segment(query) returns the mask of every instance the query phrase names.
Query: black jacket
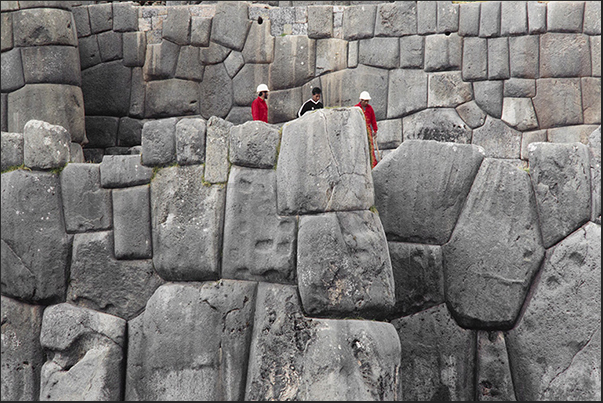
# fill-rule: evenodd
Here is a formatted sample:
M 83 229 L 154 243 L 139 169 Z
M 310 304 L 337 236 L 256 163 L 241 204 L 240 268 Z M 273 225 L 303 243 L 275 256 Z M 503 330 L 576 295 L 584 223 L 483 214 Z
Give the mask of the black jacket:
M 298 112 L 298 117 L 300 117 L 305 113 L 309 111 L 323 108 L 323 105 L 321 101 L 315 102 L 310 98 L 303 104 Z

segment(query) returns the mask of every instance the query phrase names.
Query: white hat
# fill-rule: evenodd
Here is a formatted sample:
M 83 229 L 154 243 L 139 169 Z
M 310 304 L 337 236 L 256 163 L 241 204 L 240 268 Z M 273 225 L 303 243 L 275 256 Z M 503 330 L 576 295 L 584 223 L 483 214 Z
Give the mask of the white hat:
M 270 91 L 269 90 L 266 84 L 260 84 L 257 88 L 257 90 L 256 92 Z
M 361 100 L 370 100 L 371 98 L 368 92 L 366 91 L 362 91 L 359 98 Z

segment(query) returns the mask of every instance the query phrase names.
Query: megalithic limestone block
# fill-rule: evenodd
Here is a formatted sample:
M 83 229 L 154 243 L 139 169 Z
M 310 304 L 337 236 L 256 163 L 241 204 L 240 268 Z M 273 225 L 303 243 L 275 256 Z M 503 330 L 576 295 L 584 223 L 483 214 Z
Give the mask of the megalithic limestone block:
M 125 342 L 126 321 L 117 317 L 84 308 L 78 308 L 67 303 L 63 303 L 46 308 L 44 313 L 40 338 L 41 345 L 48 351 L 48 359 L 42 368 L 41 381 L 40 400 L 45 401 L 55 400 L 112 401 L 120 400 L 123 386 L 123 366 Z
M 350 108 L 323 109 L 308 113 L 296 120 L 286 123 L 283 127 L 281 145 L 277 167 L 277 193 L 278 213 L 284 215 L 303 214 L 319 212 L 369 209 L 373 205 L 374 197 L 373 183 L 369 161 L 366 123 L 361 108 Z

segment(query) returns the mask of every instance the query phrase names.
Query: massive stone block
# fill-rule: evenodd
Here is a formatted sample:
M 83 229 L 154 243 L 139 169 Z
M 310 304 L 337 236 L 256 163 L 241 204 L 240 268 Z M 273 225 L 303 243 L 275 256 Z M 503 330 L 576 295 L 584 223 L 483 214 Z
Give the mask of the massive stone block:
M 270 20 L 265 20 L 261 25 L 257 23 L 252 23 L 249 30 L 249 33 L 242 51 L 242 54 L 246 64 L 251 63 L 272 63 L 274 59 L 274 37 L 270 35 L 271 24 Z
M 464 82 L 460 72 L 441 72 L 435 73 L 429 75 L 428 94 L 428 101 L 427 106 L 430 108 L 442 108 L 449 107 L 454 108 L 461 104 L 473 100 L 473 91 L 471 83 Z
M 390 71 L 388 81 L 388 87 L 387 118 L 389 119 L 406 116 L 411 113 L 427 108 L 428 79 L 428 75 L 421 70 L 396 69 Z M 377 119 L 381 119 L 378 115 Z M 376 102 L 370 101 L 374 104 Z
M 67 301 L 72 304 L 117 316 L 128 320 L 139 314 L 144 308 L 149 298 L 157 287 L 164 283 L 154 271 L 152 261 L 148 259 L 125 261 L 116 260 L 114 250 L 114 237 L 112 231 L 98 231 L 94 232 L 74 234 L 73 253 L 71 268 L 70 280 L 67 292 Z
M 540 65 L 539 69 L 541 78 L 561 77 L 587 77 L 591 75 L 591 59 L 589 41 L 588 35 L 581 35 L 566 33 L 549 33 L 540 36 Z
M 539 74 L 540 56 L 539 51 L 540 35 L 521 35 L 523 36 L 512 37 L 508 38 L 509 44 L 509 53 L 510 57 L 509 64 L 510 76 L 519 78 L 534 79 L 539 78 Z
M 601 126 L 591 133 L 588 141 L 590 156 L 591 175 L 592 197 L 591 221 L 601 225 Z
M 62 201 L 66 228 L 67 232 L 84 232 L 110 229 L 112 225 L 112 213 L 111 194 L 110 190 L 101 188 L 101 178 L 99 164 L 81 163 L 70 163 L 62 171 L 60 177 Z
M 250 119 L 251 117 L 251 104 L 259 94 L 256 91 L 259 82 L 269 84 L 269 76 L 270 64 L 247 64 L 247 62 L 232 80 L 233 92 L 233 100 L 235 105 L 247 106 L 248 107 Z
M 501 120 L 487 116 L 484 125 L 474 130 L 473 135 L 472 144 L 483 147 L 488 157 L 498 158 L 515 159 L 520 158 L 521 144 L 522 133 L 510 127 Z M 507 114 L 504 118 L 511 119 Z
M 124 66 L 120 60 L 101 64 L 97 66 L 87 69 L 82 72 L 82 89 L 85 105 L 86 114 L 90 115 L 111 116 L 127 116 L 130 104 L 131 69 Z
M 478 401 L 485 401 L 502 400 L 507 401 L 516 401 L 516 397 L 509 362 L 509 358 L 503 332 L 497 331 L 477 331 L 477 341 L 476 382 Z
M 557 144 L 553 143 L 531 143 L 529 147 L 530 175 L 536 196 L 544 244 L 547 248 L 553 245 L 572 232 L 589 220 L 591 215 L 590 168 L 588 147 L 580 143 Z
M 457 33 L 446 35 L 447 34 L 430 35 L 425 38 L 425 64 L 424 68 L 425 72 L 451 70 L 458 70 L 461 68 L 462 46 L 462 39 Z
M 298 286 L 303 308 L 308 315 L 322 317 L 347 317 L 382 318 L 393 310 L 395 302 L 394 281 L 385 233 L 377 214 L 367 210 L 300 216 L 298 239 L 297 268 Z
M 11 111 L 7 119 L 7 131 L 12 132 L 22 133 L 26 123 L 32 120 L 39 120 L 64 127 L 71 134 L 71 141 L 82 143 L 85 138 L 85 128 L 84 99 L 81 87 L 58 84 L 31 84 L 8 94 L 7 109 Z M 88 103 L 85 108 L 88 112 Z
M 29 168 L 36 170 L 46 170 L 64 167 L 70 161 L 70 150 L 71 138 L 69 133 L 61 126 L 53 125 L 43 121 L 35 120 L 31 120 L 24 126 L 23 133 L 24 142 L 23 151 L 24 165 Z
M 503 101 L 503 108 L 501 120 L 511 126 L 520 131 L 526 131 L 533 130 L 538 128 L 538 123 L 532 100 L 528 98 L 505 97 Z
M 501 13 L 500 32 L 501 36 L 507 36 L 526 35 L 528 32 L 528 14 L 527 3 L 522 1 L 501 1 Z
M 416 139 L 460 143 L 466 144 L 471 143 L 472 137 L 472 131 L 459 116 L 457 112 L 452 108 L 435 108 L 421 111 L 403 118 L 403 134 L 404 140 L 411 140 Z
M 167 15 L 162 25 L 162 37 L 176 44 L 183 46 L 189 44 L 190 40 L 191 13 L 187 7 L 167 7 Z
M 302 100 L 302 87 L 294 87 L 296 88 L 274 91 L 270 92 L 268 102 L 267 100 L 268 108 L 268 122 L 273 124 L 286 122 L 297 118 L 297 114 L 301 106 L 305 100 Z
M 2 53 L 1 66 L 1 88 L 2 92 L 8 92 L 16 90 L 24 86 L 25 82 L 23 69 L 23 65 L 21 53 L 21 49 L 16 48 Z
M 176 126 L 178 118 L 165 118 L 167 119 L 151 120 L 145 123 L 142 130 L 142 137 L 141 141 L 142 151 L 142 164 L 146 166 L 168 166 L 176 160 L 176 143 L 175 136 Z
M 155 79 L 166 79 L 173 78 L 176 70 L 180 46 L 168 40 L 162 40 L 161 43 L 155 44 L 148 44 L 145 55 L 145 59 L 143 67 L 143 72 L 145 80 L 149 81 Z
M 126 400 L 179 400 L 232 401 L 243 400 L 252 330 L 254 326 L 254 315 L 257 283 L 231 280 L 221 280 L 217 282 L 173 284 L 162 285 L 152 296 L 145 311 L 135 322 L 129 332 L 129 343 Z
M 178 165 L 191 165 L 203 163 L 205 158 L 206 129 L 207 125 L 205 120 L 200 118 L 186 118 L 180 120 L 176 125 L 175 131 L 176 151 L 176 157 Z
M 368 209 L 372 206 L 374 198 L 372 178 L 369 161 L 365 119 L 360 108 L 340 108 L 336 109 L 322 109 L 304 115 L 300 118 L 285 124 L 283 128 L 280 152 L 276 171 L 277 175 L 277 201 L 279 214 L 304 214 L 317 212 Z
M 232 105 L 233 95 L 233 83 L 223 63 L 218 64 L 206 66 L 204 71 L 203 80 L 199 85 L 199 96 L 203 95 L 200 101 L 200 107 L 199 112 L 206 120 L 213 116 L 225 118 L 230 110 Z
M 198 83 L 193 81 L 177 79 L 169 79 L 167 80 L 152 81 L 147 84 L 146 90 L 145 111 L 145 117 L 150 117 L 159 118 L 173 116 L 198 115 L 204 109 L 204 103 L 200 101 L 200 94 L 204 93 L 202 86 Z M 205 69 L 204 78 L 209 70 Z M 224 87 L 225 93 L 228 87 Z M 208 80 L 212 80 L 209 75 Z
M 40 385 L 40 373 L 44 360 L 44 353 L 40 341 L 40 335 L 44 306 L 38 305 L 32 305 L 1 295 L 1 319 L 2 323 L 1 334 L 1 386 L 2 400 L 10 401 L 34 401 L 38 400 Z
M 374 38 L 359 40 L 359 45 L 358 62 L 365 65 L 388 69 L 398 68 L 399 64 L 399 44 L 400 40 L 397 38 L 388 38 L 376 37 Z M 317 55 L 321 53 L 318 51 Z
M 246 389 L 245 400 L 395 400 L 400 358 L 400 342 L 392 325 L 388 323 L 372 321 L 324 319 L 307 319 L 303 315 L 295 287 L 283 285 L 259 283 Z
M 536 96 L 532 99 L 541 130 L 555 127 L 583 124 L 583 114 L 580 79 L 576 78 L 544 78 L 536 80 Z
M 601 226 L 593 223 L 588 223 L 548 251 L 541 275 L 534 287 L 533 294 L 518 325 L 506 334 L 506 340 L 515 388 L 518 400 L 599 400 L 601 396 L 599 376 L 601 369 L 601 327 L 599 306 L 601 293 Z
M 496 118 L 500 118 L 502 114 L 503 98 L 503 89 L 504 85 L 502 80 L 496 80 L 492 81 L 479 81 L 473 83 L 474 99 L 477 105 L 485 112 L 489 115 Z
M 33 8 L 31 9 L 23 9 L 13 13 L 13 36 L 14 46 L 22 47 L 52 45 L 62 45 L 77 46 L 77 36 L 76 29 L 72 13 L 66 10 L 61 10 L 57 8 Z
M 409 140 L 403 142 L 400 146 L 378 164 L 373 171 L 376 205 L 388 240 L 434 244 L 442 244 L 448 241 L 484 156 L 484 150 L 475 146 L 431 141 Z
M 278 216 L 276 210 L 276 175 L 274 170 L 245 168 L 234 166 L 231 170 L 227 186 L 224 231 L 224 242 L 222 254 L 222 278 L 285 283 L 293 284 L 296 279 L 295 265 L 296 253 L 297 218 L 288 216 Z
M 464 329 L 458 326 L 450 315 L 444 303 L 413 315 L 396 319 L 391 322 L 398 332 L 401 345 L 400 378 L 398 384 L 398 399 L 404 401 L 473 401 L 475 390 L 474 380 L 476 335 L 474 331 Z
M 341 39 L 333 38 L 325 39 L 317 40 L 316 45 L 316 76 L 332 71 L 342 70 L 347 68 L 348 54 L 348 42 Z
M 274 54 L 274 60 L 270 65 L 270 80 L 269 89 L 274 90 L 283 89 L 300 86 L 314 77 L 316 65 L 316 40 L 300 35 L 287 35 L 275 37 Z
M 23 153 L 24 143 L 23 133 L 11 133 L 3 131 L 1 133 L 1 172 L 11 167 L 17 167 L 22 165 L 24 157 Z
M 147 259 L 152 257 L 149 184 L 121 189 L 116 189 L 112 190 L 113 210 L 114 234 L 114 251 L 116 259 Z
M 191 281 L 215 279 L 219 276 L 219 257 L 221 247 L 225 191 L 223 184 L 207 186 L 203 184 L 203 165 L 182 166 L 161 169 L 151 183 L 151 213 L 154 267 L 161 277 L 169 281 Z
M 483 80 L 487 79 L 488 58 L 487 57 L 488 52 L 487 39 L 475 37 L 465 37 L 463 41 L 462 68 L 462 77 L 464 81 L 470 81 Z
M 392 36 L 397 37 L 407 35 L 417 34 L 417 9 L 416 2 L 399 2 L 395 3 L 382 3 L 377 5 L 377 9 L 374 32 L 374 36 Z
M 105 155 L 100 165 L 100 182 L 103 188 L 117 188 L 140 185 L 149 183 L 153 174 L 152 168 L 147 167 L 142 164 L 140 155 Z
M 271 125 L 261 121 L 251 121 L 240 125 L 232 127 L 230 131 L 229 144 L 229 159 L 232 164 L 254 168 L 274 168 L 277 156 L 277 149 L 280 143 L 280 134 L 276 126 Z
M 49 307 L 44 312 L 40 340 L 49 357 L 42 368 L 40 394 L 40 400 L 87 400 L 110 401 L 119 400 L 122 393 L 123 383 L 123 365 L 125 342 L 126 321 L 113 316 L 63 303 Z
M 79 54 L 76 47 L 68 46 L 39 46 L 21 49 L 21 56 L 23 63 L 23 72 L 26 83 L 51 83 L 81 86 L 81 75 Z
M 345 7 L 343 13 L 343 39 L 350 41 L 373 37 L 375 25 L 375 21 L 377 6 L 373 4 L 358 4 Z
M 50 303 L 64 300 L 71 240 L 65 230 L 60 193 L 60 184 L 58 175 L 52 173 L 18 170 L 1 174 L 1 222 L 2 268 L 1 272 L 2 294 L 29 302 Z
M 207 126 L 205 158 L 204 181 L 211 183 L 225 183 L 228 179 L 228 172 L 230 167 L 230 163 L 228 159 L 229 145 L 229 134 L 233 124 L 213 115 L 207 122 Z
M 512 328 L 516 322 L 531 282 L 542 261 L 544 254 L 535 198 L 528 174 L 511 162 L 500 159 L 486 158 L 476 177 L 462 212 L 450 239 L 443 247 L 445 286 L 447 303 L 457 322 L 465 328 L 471 328 L 507 330 Z
M 212 40 L 221 45 L 238 51 L 242 50 L 245 43 L 251 22 L 248 18 L 248 4 L 245 2 L 218 2 L 211 26 L 211 36 Z

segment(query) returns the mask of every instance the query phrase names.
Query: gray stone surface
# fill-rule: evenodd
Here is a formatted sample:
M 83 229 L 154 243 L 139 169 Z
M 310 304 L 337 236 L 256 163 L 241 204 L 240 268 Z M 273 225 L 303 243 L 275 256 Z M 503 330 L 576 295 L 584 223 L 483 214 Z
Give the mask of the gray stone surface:
M 600 2 L 592 1 L 586 1 L 584 5 L 584 14 L 583 33 L 590 35 L 601 35 L 601 6 Z
M 596 308 L 600 302 L 601 284 L 600 268 L 601 256 L 601 232 L 600 225 L 588 223 L 548 251 L 541 275 L 534 287 L 533 294 L 521 320 L 515 328 L 506 334 L 506 343 L 518 400 L 599 400 L 601 395 L 598 378 L 601 368 L 601 342 L 600 315 Z
M 97 5 L 96 7 L 89 7 L 89 16 L 91 28 L 91 32 L 94 34 L 105 31 L 111 30 L 113 26 L 113 12 L 111 3 L 105 3 Z
M 504 37 L 499 38 L 491 38 L 487 39 L 488 45 L 488 80 L 502 80 L 510 78 L 509 54 L 508 38 Z
M 392 36 L 397 37 L 407 35 L 417 34 L 417 9 L 416 2 L 395 2 L 393 3 L 378 3 L 377 8 L 374 32 L 374 36 Z
M 399 381 L 398 399 L 405 401 L 466 401 L 473 400 L 475 395 L 474 375 L 475 365 L 475 353 L 476 339 L 474 331 L 464 329 L 458 326 L 447 310 L 445 303 L 413 315 L 396 319 L 391 322 L 398 332 L 401 345 L 400 377 Z M 442 372 L 442 364 L 446 370 Z
M 71 138 L 69 133 L 62 126 L 54 125 L 43 121 L 35 120 L 31 120 L 24 126 L 23 133 L 23 158 L 25 166 L 34 170 L 46 170 L 64 167 L 70 161 L 70 148 Z
M 111 191 L 101 188 L 101 178 L 99 164 L 83 163 L 69 163 L 62 171 L 60 177 L 60 186 L 66 230 L 70 232 L 83 232 L 112 229 L 112 214 Z
M 404 141 L 415 139 L 468 144 L 471 143 L 472 135 L 472 131 L 459 116 L 455 109 L 451 108 L 436 108 L 428 109 L 402 118 L 403 136 Z
M 241 52 L 232 51 L 226 59 L 225 58 L 224 65 L 230 78 L 235 76 L 245 63 L 244 59 Z
M 502 115 L 503 93 L 503 89 L 504 85 L 502 80 L 496 80 L 494 81 L 479 81 L 473 83 L 474 99 L 477 105 L 485 112 L 489 115 L 495 118 L 500 118 Z
M 329 5 L 309 5 L 307 10 L 308 14 L 308 37 L 314 39 L 332 38 L 333 30 L 333 6 Z
M 245 382 L 252 330 L 254 329 L 254 316 L 257 283 L 231 280 L 221 280 L 217 282 L 168 284 L 159 288 L 149 300 L 146 311 L 137 319 L 137 331 L 129 333 L 128 376 L 126 400 L 203 400 L 207 401 L 230 400 L 236 401 L 244 398 Z
M 395 387 L 400 356 L 400 343 L 392 324 L 372 321 L 321 319 L 305 319 L 295 287 L 275 284 L 259 283 L 258 289 L 257 306 L 262 308 L 255 311 L 254 328 L 250 350 L 250 357 L 245 400 L 355 400 L 392 400 L 396 394 Z
M 486 113 L 478 106 L 476 102 L 472 100 L 472 101 L 463 104 L 458 106 L 456 110 L 458 114 L 465 123 L 472 129 L 482 126 L 485 122 L 486 118 Z
M 113 206 L 114 238 L 114 251 L 116 259 L 148 259 L 152 257 L 152 247 L 150 215 L 150 206 L 149 185 L 143 185 L 120 189 L 115 189 L 111 192 L 112 196 Z
M 147 81 L 152 80 L 173 78 L 175 73 L 180 46 L 168 40 L 161 40 L 161 43 L 152 44 L 147 42 L 147 46 L 145 56 L 145 61 L 143 67 L 144 76 Z
M 540 39 L 540 35 L 527 35 L 527 36 L 508 37 L 509 45 L 509 50 L 510 58 L 509 62 L 510 76 L 512 77 L 534 79 L 539 77 L 539 65 L 541 58 L 539 47 Z
M 589 140 L 588 139 L 591 134 L 598 127 L 593 125 L 578 125 L 574 126 L 569 126 L 546 129 L 548 142 L 555 143 L 572 143 L 577 142 L 585 144 L 588 144 Z
M 550 247 L 574 231 L 590 219 L 591 213 L 591 179 L 588 147 L 580 143 L 532 143 L 529 147 L 530 174 L 537 201 L 543 240 L 545 247 Z
M 316 76 L 332 71 L 342 70 L 347 68 L 348 56 L 348 42 L 344 40 L 335 38 L 330 38 L 328 39 L 320 39 L 316 41 Z M 396 46 L 396 54 L 397 52 L 397 44 Z M 371 63 L 363 63 L 367 65 Z
M 521 144 L 521 132 L 510 127 L 501 120 L 488 116 L 483 126 L 478 128 L 473 131 L 473 135 L 472 144 L 480 146 L 484 148 L 488 157 L 514 159 L 520 158 Z
M 445 1 L 437 1 L 437 24 L 436 33 L 446 33 L 457 32 L 459 27 L 459 5 L 451 2 Z
M 119 123 L 119 118 L 111 116 L 86 116 L 85 123 L 87 143 L 87 148 L 103 148 L 115 147 L 117 140 L 117 135 Z
M 545 33 L 547 26 L 546 22 L 547 16 L 547 6 L 546 4 L 534 1 L 528 1 L 528 29 L 530 34 Z
M 12 13 L 5 12 L 0 15 L 1 20 L 0 29 L 0 36 L 2 39 L 0 43 L 0 47 L 2 52 L 9 50 L 13 48 L 13 36 L 12 17 Z M 1 10 L 4 11 L 4 9 Z
M 503 98 L 503 108 L 501 120 L 510 126 L 520 131 L 526 131 L 533 130 L 538 128 L 538 122 L 531 98 L 508 97 Z
M 1 295 L 1 318 L 2 322 L 1 335 L 1 386 L 2 400 L 11 401 L 33 401 L 38 400 L 40 384 L 40 373 L 43 362 L 44 353 L 39 338 L 41 329 L 44 306 L 40 305 L 32 305 Z
M 424 70 L 428 72 L 450 70 L 458 70 L 461 68 L 462 48 L 462 38 L 455 33 L 449 35 L 443 34 L 430 35 L 425 37 L 425 51 Z
M 230 110 L 233 98 L 233 86 L 232 81 L 223 63 L 206 66 L 204 71 L 203 80 L 199 86 L 199 96 L 203 95 L 200 100 L 200 113 L 206 120 L 213 116 L 225 118 Z
M 23 170 L 17 170 L 1 175 L 2 198 L 1 202 L 2 276 L 2 294 L 29 302 L 51 303 L 64 300 L 67 269 L 71 240 L 65 231 L 61 202 L 59 178 L 56 174 Z
M 442 248 L 445 265 L 444 274 L 447 303 L 457 322 L 465 328 L 479 328 L 485 330 L 509 330 L 514 326 L 534 275 L 540 267 L 544 254 L 536 202 L 528 174 L 511 162 L 500 159 L 486 158 L 482 163 L 450 239 Z
M 379 149 L 392 149 L 396 148 L 401 144 L 402 140 L 402 119 L 393 119 L 389 120 L 378 121 L 378 125 L 379 129 L 377 138 L 378 144 Z
M 88 37 L 91 33 L 90 20 L 87 6 L 82 6 L 78 7 L 73 7 L 72 11 L 77 32 L 78 41 L 83 37 Z
M 142 165 L 141 158 L 139 155 L 105 155 L 100 166 L 100 183 L 103 188 L 117 188 L 147 184 L 150 182 L 153 172 L 151 168 Z
M 17 48 L 2 53 L 1 66 L 1 88 L 2 92 L 8 92 L 16 90 L 24 86 L 25 82 L 23 69 L 23 65 L 21 53 L 21 49 Z
M 70 160 L 69 162 L 81 163 L 85 162 L 85 160 L 82 147 L 79 143 L 71 142 L 70 145 Z
M 480 3 L 475 3 L 472 2 L 468 3 L 461 3 L 459 6 L 459 23 L 458 34 L 461 36 L 478 36 L 480 28 Z
M 21 57 L 23 65 L 23 74 L 25 79 L 25 83 L 51 83 L 81 86 L 81 74 L 79 58 L 79 54 L 76 47 L 68 46 L 39 46 L 21 49 Z
M 101 60 L 103 62 L 107 62 L 113 60 L 122 59 L 123 57 L 122 33 L 117 32 L 113 31 L 109 31 L 101 33 L 97 34 L 97 39 L 99 47 Z
M 477 383 L 477 401 L 516 401 L 516 397 L 510 370 L 508 354 L 503 332 L 498 331 L 477 331 L 477 359 L 476 363 Z
M 178 61 L 174 77 L 186 80 L 198 81 L 202 81 L 204 70 L 204 66 L 200 63 L 199 56 L 199 48 L 192 46 L 181 46 L 178 57 Z
M 428 75 L 421 70 L 400 69 L 390 70 L 388 88 L 387 117 L 389 119 L 405 116 L 424 109 L 427 107 L 428 82 Z
M 213 18 L 211 29 L 211 36 L 212 40 L 221 45 L 238 51 L 242 51 L 251 22 L 248 18 L 248 4 L 244 2 L 218 2 L 216 8 L 215 14 Z
M 430 74 L 428 82 L 428 101 L 427 106 L 430 108 L 454 108 L 461 104 L 473 100 L 473 89 L 471 83 L 464 82 L 460 72 L 456 72 L 442 72 Z
M 249 110 L 249 115 L 251 118 L 251 105 L 252 103 L 258 95 L 256 91 L 258 83 L 264 83 L 268 85 L 269 79 L 270 64 L 245 64 L 235 77 L 232 79 L 233 95 L 233 101 L 235 105 L 246 106 Z
M 553 2 L 547 5 L 547 30 L 550 32 L 582 32 L 584 11 L 584 2 L 560 1 L 562 2 Z
M 417 32 L 419 35 L 432 34 L 436 33 L 437 23 L 437 2 L 433 1 L 423 1 L 417 3 L 416 7 L 417 11 Z
M 600 126 L 590 134 L 588 143 L 590 155 L 591 177 L 592 195 L 591 203 L 592 202 L 591 218 L 590 220 L 600 225 L 601 223 L 601 128 Z
M 417 140 L 406 140 L 373 169 L 376 205 L 388 240 L 434 244 L 443 244 L 449 239 L 466 198 L 484 156 L 484 151 L 477 146 Z M 442 156 L 434 160 L 434 155 Z
M 372 37 L 374 33 L 376 12 L 377 12 L 377 6 L 373 4 L 363 4 L 361 5 L 352 5 L 349 7 L 345 7 L 343 13 L 343 38 L 346 40 L 351 41 L 368 38 Z
M 212 23 L 212 18 L 206 17 L 195 16 L 191 16 L 191 23 L 190 44 L 194 46 L 206 47 L 210 46 L 211 27 Z
M 562 77 L 583 77 L 591 75 L 591 56 L 588 36 L 568 33 L 549 33 L 540 35 L 540 61 L 539 70 L 541 78 Z
M 443 276 L 442 255 L 440 246 L 410 243 L 388 242 L 388 247 L 391 260 L 394 279 L 396 302 L 395 311 L 398 316 L 407 316 L 445 302 Z
M 298 237 L 297 270 L 298 286 L 304 312 L 311 316 L 338 318 L 352 317 L 375 318 L 383 318 L 392 311 L 395 303 L 394 281 L 385 233 L 377 214 L 369 210 L 327 213 L 315 215 L 304 215 L 300 217 Z
M 348 43 L 348 68 L 356 68 L 358 65 L 358 59 L 359 41 L 351 41 L 349 42 Z
M 249 107 L 233 106 L 230 111 L 225 120 L 226 120 L 236 125 L 239 125 L 252 120 L 251 108 Z
M 500 35 L 501 10 L 500 1 L 490 1 L 486 2 L 482 2 L 480 8 L 479 33 L 479 37 L 484 37 L 488 38 L 492 37 L 496 37 Z
M 529 144 L 537 142 L 547 142 L 547 130 L 536 130 L 522 133 L 522 136 L 520 158 L 523 160 L 529 160 Z
M 150 259 L 132 260 L 116 260 L 114 253 L 114 237 L 112 231 L 97 231 L 85 233 L 74 234 L 70 279 L 67 291 L 67 302 L 78 307 L 86 308 L 116 316 L 128 320 L 138 315 L 145 307 L 147 301 L 157 287 L 164 283 L 154 270 L 153 263 Z
M 274 37 L 270 35 L 271 24 L 270 20 L 265 20 L 261 25 L 254 23 L 251 24 L 248 35 L 243 48 L 242 53 L 245 63 L 272 63 L 274 59 Z
M 400 37 L 399 41 L 400 51 L 400 68 L 423 68 L 424 56 L 424 40 L 422 36 L 416 36 L 408 36 Z
M 26 123 L 31 120 L 39 120 L 64 127 L 71 134 L 71 140 L 80 143 L 85 139 L 84 100 L 81 88 L 75 86 L 55 84 L 30 84 L 16 91 L 9 93 L 7 99 L 7 109 L 11 111 L 8 115 L 7 122 L 7 131 L 12 132 L 22 133 Z M 48 105 L 53 105 L 53 108 L 48 108 Z M 85 110 L 88 111 L 88 105 Z
M 230 163 L 228 159 L 229 145 L 229 134 L 231 129 L 234 125 L 230 122 L 215 116 L 213 116 L 207 121 L 206 132 L 205 161 L 204 181 L 211 183 L 225 183 L 228 179 L 228 174 Z
M 123 361 L 125 353 L 125 341 L 126 321 L 113 316 L 87 309 L 75 307 L 66 303 L 48 307 L 44 312 L 40 338 L 41 344 L 49 355 L 41 370 L 40 400 L 93 400 L 106 401 L 119 400 L 123 386 Z
M 275 37 L 274 54 L 274 60 L 270 65 L 270 79 L 269 88 L 272 90 L 284 89 L 299 86 L 314 77 L 316 66 L 316 41 L 305 36 L 295 35 L 288 35 Z
M 203 165 L 164 168 L 159 171 L 151 183 L 151 217 L 153 248 L 153 261 L 155 269 L 162 278 L 169 281 L 199 281 L 218 278 L 220 265 L 219 257 L 221 248 L 225 195 L 225 186 L 221 184 L 208 186 L 203 184 Z
M 331 211 L 367 209 L 373 205 L 374 198 L 368 151 L 368 141 L 366 141 L 366 126 L 362 111 L 358 108 L 339 108 L 335 109 L 321 109 L 283 125 L 280 151 L 277 166 L 277 189 L 278 213 L 284 215 Z
M 399 66 L 399 44 L 400 40 L 397 38 L 376 37 L 374 38 L 359 40 L 359 45 L 358 62 L 365 65 L 388 69 L 392 69 Z M 317 55 L 321 53 L 318 51 Z
M 268 121 L 272 124 L 283 123 L 297 118 L 297 114 L 300 109 L 300 107 L 306 100 L 302 99 L 302 87 L 293 87 L 295 88 L 275 91 L 270 92 L 268 102 Z
M 463 38 L 462 73 L 463 80 L 470 81 L 485 80 L 488 76 L 488 39 L 476 37 L 468 37 Z
M 175 131 L 178 118 L 165 118 L 167 119 L 151 120 L 146 122 L 143 127 L 141 143 L 142 147 L 142 164 L 146 166 L 164 166 L 169 165 L 176 161 L 176 152 Z
M 84 70 L 90 67 L 97 65 L 101 62 L 100 55 L 100 51 L 96 34 L 88 37 L 79 38 L 78 43 L 79 56 L 80 62 L 81 70 Z
M 108 116 L 127 116 L 130 104 L 130 91 L 128 91 L 132 83 L 131 76 L 131 69 L 124 66 L 120 60 L 116 60 L 108 63 L 104 63 L 82 71 L 82 86 L 83 98 L 85 105 L 85 110 L 87 115 Z
M 601 124 L 601 78 L 589 77 L 581 77 L 582 101 L 583 115 L 585 124 Z
M 204 163 L 205 157 L 206 120 L 200 118 L 185 118 L 178 121 L 175 130 L 176 156 L 178 165 L 191 165 Z
M 528 32 L 528 26 L 527 1 L 501 1 L 501 13 L 500 32 L 501 36 L 507 36 L 526 35 Z
M 278 216 L 276 210 L 276 176 L 274 170 L 245 168 L 235 166 L 231 170 L 227 186 L 224 231 L 224 242 L 222 254 L 222 278 L 226 278 L 255 281 L 262 281 L 295 284 L 296 279 L 295 263 L 296 257 L 297 221 L 295 217 Z
M 202 64 L 207 65 L 222 63 L 230 53 L 232 51 L 227 47 L 223 46 L 213 41 L 210 41 L 208 46 L 199 48 L 199 57 Z
M 24 142 L 23 133 L 13 133 L 2 131 L 1 134 L 1 171 L 7 170 L 8 168 L 21 166 L 24 162 Z
M 136 31 L 138 28 L 138 23 L 139 5 L 130 1 L 125 2 L 117 2 L 112 4 L 113 12 L 113 30 L 117 32 L 121 32 Z
M 583 123 L 583 117 L 580 81 L 578 78 L 549 78 L 536 80 L 536 95 L 533 99 L 534 106 L 541 130 L 554 127 L 574 125 Z
M 149 82 L 146 87 L 145 113 L 145 117 L 149 117 L 160 118 L 172 116 L 198 115 L 203 110 L 204 105 L 200 100 L 200 94 L 204 93 L 204 87 L 197 82 L 179 79 L 170 79 Z M 215 84 L 219 84 L 212 80 L 211 74 L 208 75 L 208 68 L 205 68 L 204 77 Z M 230 96 L 227 92 L 228 87 L 224 88 L 225 97 Z
M 240 125 L 234 126 L 230 130 L 229 145 L 229 159 L 232 164 L 254 168 L 272 168 L 276 165 L 277 152 L 277 148 L 280 143 L 280 133 L 275 126 L 259 121 L 251 121 Z
M 526 98 L 533 98 L 536 94 L 536 87 L 535 80 L 531 79 L 515 78 L 510 78 L 504 82 L 503 97 Z
M 72 13 L 66 10 L 61 10 L 57 8 L 35 8 L 31 9 L 23 9 L 13 13 L 13 39 L 15 47 L 43 46 L 48 45 L 62 45 L 77 46 L 77 35 Z
M 176 44 L 183 46 L 189 44 L 190 40 L 191 16 L 188 7 L 180 7 L 168 6 L 166 18 L 163 20 L 162 29 L 162 37 Z
M 135 146 L 141 146 L 142 130 L 143 126 L 146 121 L 138 119 L 131 118 L 126 116 L 119 119 L 117 137 L 117 145 L 130 147 Z

